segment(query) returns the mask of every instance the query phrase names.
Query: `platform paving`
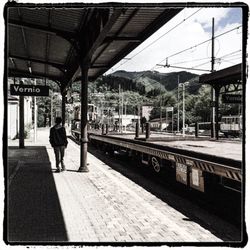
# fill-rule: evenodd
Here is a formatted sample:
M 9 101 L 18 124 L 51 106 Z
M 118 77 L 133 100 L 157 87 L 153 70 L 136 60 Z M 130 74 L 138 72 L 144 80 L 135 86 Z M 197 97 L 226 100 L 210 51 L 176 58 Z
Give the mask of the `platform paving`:
M 66 151 L 65 160 L 67 172 L 55 173 L 55 163 L 53 150 L 48 142 L 49 129 L 40 129 L 38 133 L 37 142 L 25 141 L 26 149 L 18 149 L 16 141 L 9 141 L 8 159 L 12 163 L 8 178 L 8 198 L 7 202 L 8 216 L 7 238 L 9 243 L 18 242 L 80 242 L 84 243 L 91 242 L 99 243 L 104 242 L 133 242 L 137 243 L 158 242 L 211 242 L 218 243 L 224 241 L 212 232 L 193 221 L 172 207 L 116 171 L 112 169 L 93 155 L 88 153 L 89 173 L 78 173 L 79 163 L 79 146 L 70 140 Z M 13 171 L 13 166 L 16 162 L 17 169 Z
M 163 133 L 162 134 L 158 133 L 152 133 L 150 139 L 146 142 L 154 144 L 160 144 L 160 145 L 186 150 L 194 152 L 207 154 L 239 161 L 242 161 L 242 155 L 243 149 L 242 140 L 238 138 L 229 140 L 224 138 L 223 139 L 215 140 L 210 139 L 207 137 L 202 137 L 196 138 L 191 135 L 187 135 L 184 137 L 180 136 L 174 136 L 169 134 Z M 119 134 L 113 135 L 111 134 L 109 135 L 118 138 L 134 139 L 134 134 L 127 134 Z M 139 139 L 145 139 L 145 135 L 140 135 Z M 160 138 L 163 141 L 159 141 Z

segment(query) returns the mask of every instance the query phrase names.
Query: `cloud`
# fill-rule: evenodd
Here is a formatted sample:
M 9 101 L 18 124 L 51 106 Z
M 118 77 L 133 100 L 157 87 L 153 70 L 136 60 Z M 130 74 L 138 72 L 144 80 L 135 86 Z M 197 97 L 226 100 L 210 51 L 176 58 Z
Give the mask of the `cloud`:
M 168 68 L 156 65 L 158 64 L 165 65 L 167 56 L 168 58 L 168 63 L 173 66 L 178 66 L 190 68 L 196 66 L 198 69 L 211 70 L 211 41 L 196 47 L 194 46 L 204 41 L 211 39 L 211 29 L 212 17 L 215 17 L 215 34 L 221 34 L 239 25 L 240 20 L 235 20 L 234 23 L 227 23 L 226 20 L 231 8 L 204 8 L 199 11 L 189 19 L 187 18 L 198 10 L 197 8 L 186 8 L 159 30 L 145 42 L 127 56 L 125 58 L 131 58 L 131 60 L 123 60 L 107 73 L 111 73 L 117 70 L 137 71 L 150 70 L 157 70 L 161 72 L 169 72 L 185 70 L 185 69 Z M 234 31 L 215 39 L 215 53 L 217 57 L 220 57 L 237 50 L 241 49 L 242 39 L 242 35 L 238 31 Z M 222 60 L 216 60 L 215 68 L 220 69 L 231 66 L 240 62 L 241 62 L 241 59 L 236 57 L 229 57 Z M 163 35 L 166 33 L 178 24 L 181 24 L 166 35 Z M 193 48 L 182 53 L 178 54 L 181 51 L 193 47 Z M 191 72 L 200 74 L 204 72 L 201 71 L 192 71 Z M 150 44 L 156 40 L 158 41 L 152 44 Z M 223 19 L 223 25 L 217 25 L 222 23 Z M 235 55 L 239 57 L 239 53 Z M 159 39 L 162 35 L 163 37 Z
M 212 27 L 212 18 L 214 18 L 214 23 L 216 28 L 220 24 L 221 20 L 226 18 L 229 13 L 231 8 L 203 8 L 203 10 L 199 13 L 197 15 L 195 19 L 198 22 L 205 28 L 203 29 L 207 29 Z

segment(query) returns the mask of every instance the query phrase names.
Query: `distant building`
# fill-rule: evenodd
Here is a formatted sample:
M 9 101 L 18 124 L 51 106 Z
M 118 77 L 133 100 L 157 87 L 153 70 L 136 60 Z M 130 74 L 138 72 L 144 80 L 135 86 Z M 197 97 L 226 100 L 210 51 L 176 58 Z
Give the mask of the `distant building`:
M 16 136 L 18 132 L 18 120 L 19 114 L 18 110 L 19 110 L 18 106 L 19 102 L 19 99 L 15 97 L 9 96 L 8 99 L 8 139 L 14 139 Z
M 148 122 L 149 120 L 150 114 L 153 108 L 153 106 L 149 105 L 142 105 L 142 110 L 141 117 L 145 117 L 147 120 Z
M 160 129 L 160 118 L 157 118 L 153 119 L 149 121 L 151 129 L 153 130 L 157 130 Z M 164 118 L 162 118 L 162 129 L 166 129 L 166 128 L 169 124 L 166 123 L 166 119 Z
M 128 125 L 135 126 L 136 123 L 140 117 L 136 115 L 120 115 L 120 120 L 121 118 L 122 124 L 123 126 L 127 127 Z M 119 115 L 114 115 L 114 121 L 120 122 L 119 121 Z
M 19 130 L 19 97 L 12 96 L 8 96 L 8 139 L 13 139 L 16 137 Z M 28 96 L 25 96 L 24 99 L 24 125 L 27 126 L 32 124 L 32 97 Z

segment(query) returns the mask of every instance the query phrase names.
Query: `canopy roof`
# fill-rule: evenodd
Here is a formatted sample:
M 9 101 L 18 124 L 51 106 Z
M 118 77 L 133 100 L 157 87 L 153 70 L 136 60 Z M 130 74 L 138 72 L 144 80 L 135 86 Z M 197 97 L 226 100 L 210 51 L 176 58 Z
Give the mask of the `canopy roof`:
M 182 10 L 182 8 L 172 7 L 157 5 L 138 4 L 137 6 L 121 5 L 115 5 L 114 7 L 110 5 L 102 6 L 90 4 L 89 5 L 83 4 L 74 8 L 69 5 L 44 7 L 45 6 L 16 4 L 6 8 L 7 49 L 8 69 L 8 77 L 20 77 L 33 78 L 46 77 L 59 83 L 63 91 L 71 82 L 77 80 L 81 75 L 79 64 L 84 58 L 82 54 L 89 56 L 90 60 L 90 65 L 88 73 L 89 81 L 94 80 L 109 69 L 123 58 L 147 38 Z M 88 51 L 84 51 L 86 47 Z
M 218 71 L 213 72 L 209 74 L 204 74 L 199 77 L 199 81 L 200 83 L 211 84 L 217 84 L 224 85 L 233 84 L 242 83 L 242 64 L 238 64 Z

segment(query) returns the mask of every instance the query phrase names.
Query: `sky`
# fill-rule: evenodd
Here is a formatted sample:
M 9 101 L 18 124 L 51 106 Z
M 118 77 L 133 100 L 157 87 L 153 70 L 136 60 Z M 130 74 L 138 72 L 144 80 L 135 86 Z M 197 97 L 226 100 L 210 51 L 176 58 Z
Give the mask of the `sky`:
M 164 67 L 166 64 L 166 58 L 168 57 L 167 61 L 170 66 L 174 66 L 207 70 L 211 70 L 211 41 L 208 42 L 175 56 L 170 56 L 176 53 L 194 46 L 204 41 L 211 39 L 212 35 L 212 18 L 214 18 L 215 37 L 225 32 L 233 29 L 242 25 L 242 15 L 241 8 L 208 8 L 185 8 L 143 43 L 107 72 L 106 74 L 112 73 L 118 70 L 134 71 L 153 70 L 166 73 L 171 72 L 175 72 L 184 70 L 198 74 L 209 73 L 205 71 L 178 69 L 170 67 Z M 216 58 L 214 68 L 216 71 L 240 63 L 242 59 L 241 55 L 242 45 L 242 30 L 241 27 L 224 35 L 215 38 L 214 49 Z M 162 67 L 156 64 L 164 65 Z

